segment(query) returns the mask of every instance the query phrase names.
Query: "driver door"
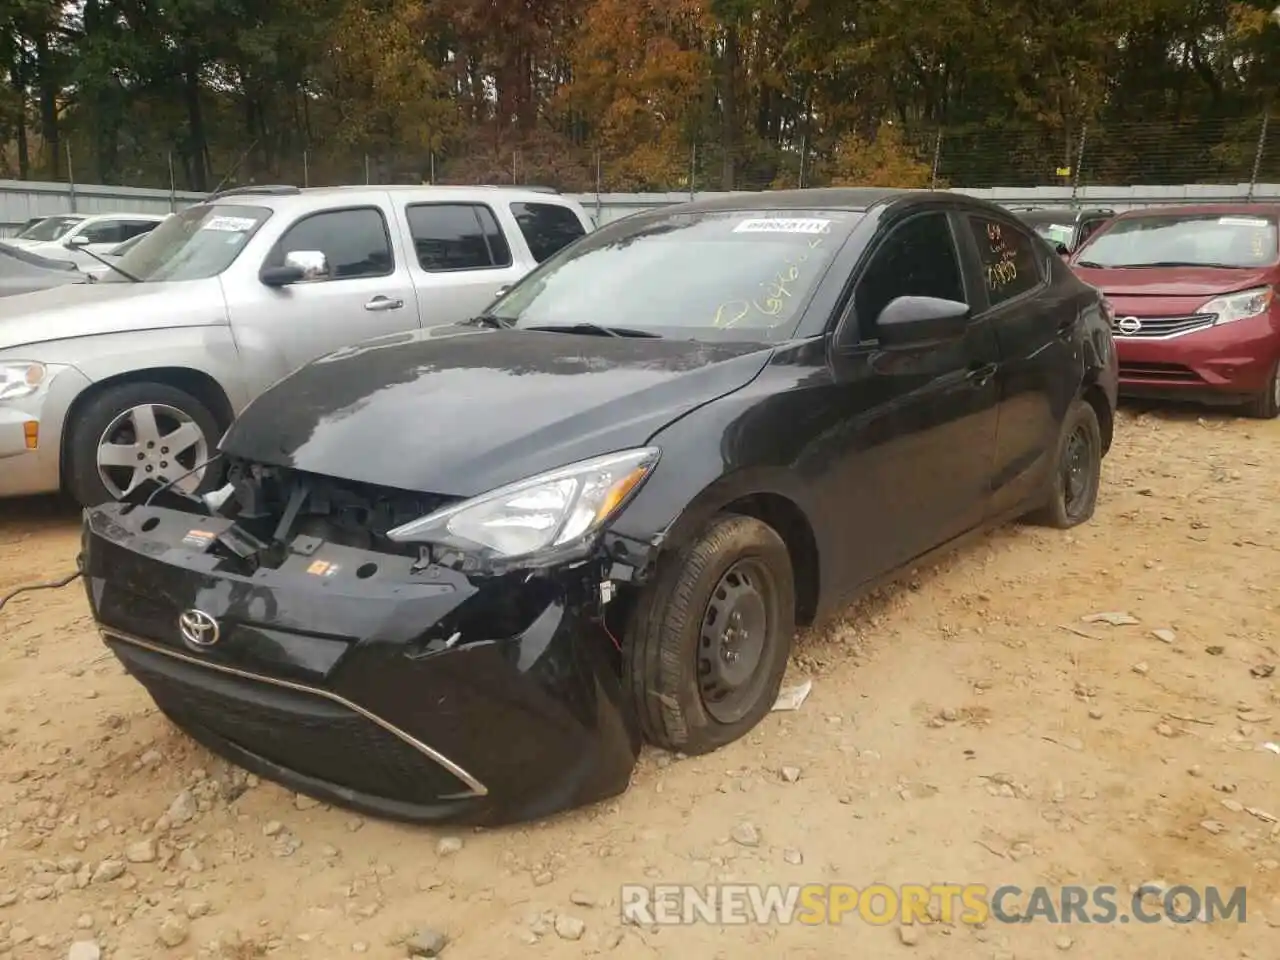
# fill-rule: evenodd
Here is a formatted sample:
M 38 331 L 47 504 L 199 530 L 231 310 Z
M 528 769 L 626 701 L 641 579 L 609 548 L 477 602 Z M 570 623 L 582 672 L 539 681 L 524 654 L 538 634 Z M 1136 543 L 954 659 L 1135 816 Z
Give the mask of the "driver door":
M 998 346 L 988 323 L 972 320 L 964 337 L 953 342 L 887 350 L 880 343 L 875 318 L 891 301 L 902 296 L 929 296 L 976 304 L 965 278 L 952 215 L 942 208 L 915 214 L 887 229 L 856 279 L 852 299 L 837 329 L 834 358 L 852 441 L 846 449 L 844 490 L 858 492 L 858 501 L 830 511 L 842 528 L 839 541 L 848 583 L 865 583 L 886 574 L 979 525 L 985 517 L 994 465 L 998 398 Z
M 384 206 L 363 205 L 304 214 L 287 228 L 265 259 L 264 267 L 283 266 L 289 253 L 323 253 L 326 271 L 317 277 L 274 289 L 256 281 L 248 289 L 228 288 L 231 323 L 242 346 L 247 342 L 276 358 L 280 376 L 334 350 L 377 336 L 407 331 L 419 327 L 419 311 L 410 274 L 390 226 L 391 220 Z

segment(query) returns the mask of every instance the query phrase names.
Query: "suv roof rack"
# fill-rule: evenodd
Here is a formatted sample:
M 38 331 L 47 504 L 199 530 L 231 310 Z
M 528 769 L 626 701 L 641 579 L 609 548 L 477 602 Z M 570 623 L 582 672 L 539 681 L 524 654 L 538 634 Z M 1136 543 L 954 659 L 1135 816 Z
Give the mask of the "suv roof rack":
M 479 185 L 488 188 L 515 190 L 523 190 L 548 194 L 558 195 L 562 192 L 554 187 L 535 185 L 503 184 L 483 184 Z
M 250 186 L 237 187 L 217 192 L 210 195 L 209 199 L 217 199 L 231 196 L 244 195 L 301 195 L 301 189 L 293 185 L 248 185 Z

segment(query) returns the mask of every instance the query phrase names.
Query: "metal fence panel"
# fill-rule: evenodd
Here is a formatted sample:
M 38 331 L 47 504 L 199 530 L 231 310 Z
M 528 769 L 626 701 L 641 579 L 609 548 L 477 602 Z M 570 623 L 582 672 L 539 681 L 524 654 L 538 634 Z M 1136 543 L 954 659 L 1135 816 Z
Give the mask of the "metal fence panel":
M 97 185 L 0 180 L 0 236 L 11 235 L 16 227 L 30 218 L 70 212 L 93 213 L 169 213 L 205 199 L 205 194 Z M 1280 202 L 1280 184 L 1192 184 L 1172 186 L 1068 186 L 956 188 L 958 192 L 980 197 L 1002 204 L 1039 207 L 1072 205 L 1108 207 L 1117 210 L 1156 205 L 1231 201 Z M 690 199 L 722 195 L 716 192 L 672 193 L 590 193 L 566 194 L 581 203 L 600 226 L 642 210 L 684 202 Z

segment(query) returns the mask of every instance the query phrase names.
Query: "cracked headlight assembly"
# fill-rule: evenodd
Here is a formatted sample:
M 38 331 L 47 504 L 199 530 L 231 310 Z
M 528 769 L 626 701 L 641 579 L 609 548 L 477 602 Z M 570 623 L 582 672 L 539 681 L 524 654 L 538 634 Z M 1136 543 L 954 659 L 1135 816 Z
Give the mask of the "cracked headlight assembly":
M 485 493 L 390 530 L 387 535 L 392 541 L 442 544 L 470 552 L 478 550 L 508 560 L 574 547 L 595 535 L 625 504 L 657 465 L 659 449 L 648 447 L 618 452 L 569 465 Z
M 46 365 L 36 362 L 0 362 L 0 401 L 20 399 L 35 393 L 48 378 L 51 372 Z
M 1271 287 L 1260 287 L 1216 298 L 1204 304 L 1198 312 L 1208 314 L 1217 314 L 1215 325 L 1246 319 L 1265 313 L 1271 305 L 1274 293 Z

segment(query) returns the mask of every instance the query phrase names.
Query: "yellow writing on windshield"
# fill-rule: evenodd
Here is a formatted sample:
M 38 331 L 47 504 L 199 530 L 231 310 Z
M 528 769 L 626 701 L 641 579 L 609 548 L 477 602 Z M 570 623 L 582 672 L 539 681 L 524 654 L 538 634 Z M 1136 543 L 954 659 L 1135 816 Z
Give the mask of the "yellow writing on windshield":
M 794 259 L 788 256 L 784 260 L 784 267 L 771 278 L 758 284 L 762 291 L 762 296 L 746 299 L 737 299 L 726 301 L 720 304 L 713 319 L 713 326 L 720 328 L 730 328 L 748 317 L 753 312 L 772 319 L 782 316 L 789 300 L 793 297 L 793 285 L 800 276 L 800 267 L 824 241 L 824 237 L 819 236 L 808 242 L 806 248 Z

